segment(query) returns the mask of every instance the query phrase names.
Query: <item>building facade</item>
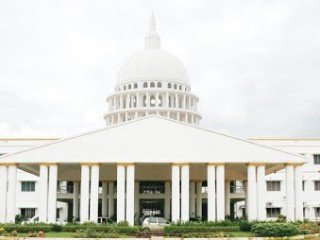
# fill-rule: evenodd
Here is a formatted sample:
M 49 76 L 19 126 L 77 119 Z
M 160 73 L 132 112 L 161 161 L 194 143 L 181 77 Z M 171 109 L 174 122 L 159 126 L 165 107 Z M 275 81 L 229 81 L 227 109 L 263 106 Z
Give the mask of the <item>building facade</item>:
M 156 31 L 155 19 L 152 15 L 148 32 L 145 39 L 145 49 L 132 56 L 120 69 L 114 93 L 107 98 L 108 110 L 104 117 L 107 127 L 95 131 L 64 139 L 14 139 L 4 138 L 0 140 L 0 178 L 0 222 L 13 222 L 17 213 L 27 218 L 38 216 L 41 222 L 55 222 L 59 219 L 75 219 L 84 222 L 90 221 L 97 222 L 99 216 L 114 217 L 118 222 L 126 220 L 130 225 L 137 224 L 143 216 L 160 215 L 172 221 L 187 221 L 194 218 L 199 218 L 212 221 L 223 220 L 226 216 L 239 217 L 246 215 L 249 220 L 261 220 L 277 218 L 282 213 L 288 220 L 317 219 L 320 211 L 320 198 L 316 197 L 320 192 L 319 168 L 320 164 L 320 140 L 310 139 L 254 139 L 244 140 L 205 129 L 198 126 L 202 116 L 198 113 L 197 106 L 199 99 L 191 90 L 189 78 L 181 62 L 176 57 L 160 49 L 160 38 Z

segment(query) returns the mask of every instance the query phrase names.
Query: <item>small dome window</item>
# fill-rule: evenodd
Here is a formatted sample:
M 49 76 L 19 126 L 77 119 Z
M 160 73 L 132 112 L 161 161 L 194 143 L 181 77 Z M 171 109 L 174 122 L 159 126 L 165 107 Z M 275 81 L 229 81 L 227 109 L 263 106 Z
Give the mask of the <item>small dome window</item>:
M 154 88 L 155 87 L 155 83 L 153 82 L 151 82 L 150 85 L 151 88 Z
M 180 84 L 179 89 L 180 90 L 182 90 L 182 86 Z
M 126 90 L 126 86 L 123 86 L 123 89 Z
M 172 87 L 171 83 L 168 83 L 168 88 L 171 89 Z
M 177 84 L 174 84 L 174 89 L 177 89 Z
M 148 83 L 146 82 L 144 82 L 143 85 L 144 88 L 147 88 L 148 87 Z
M 138 84 L 136 82 L 134 85 L 134 89 L 137 89 L 138 88 Z
M 161 82 L 158 82 L 157 85 L 158 88 L 162 88 L 162 86 Z
M 131 88 L 131 84 L 128 85 L 128 90 L 132 89 Z

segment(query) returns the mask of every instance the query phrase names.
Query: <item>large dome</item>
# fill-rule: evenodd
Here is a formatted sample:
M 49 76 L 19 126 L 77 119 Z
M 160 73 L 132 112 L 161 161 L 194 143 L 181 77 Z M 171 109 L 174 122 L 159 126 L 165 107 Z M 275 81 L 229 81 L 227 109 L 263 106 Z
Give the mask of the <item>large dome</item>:
M 177 58 L 171 54 L 165 51 L 158 49 L 146 49 L 148 50 L 141 51 L 133 55 L 120 69 L 117 81 L 117 85 L 121 85 L 125 83 L 140 81 L 150 80 L 171 81 L 190 86 L 189 78 L 185 69 L 181 62 Z

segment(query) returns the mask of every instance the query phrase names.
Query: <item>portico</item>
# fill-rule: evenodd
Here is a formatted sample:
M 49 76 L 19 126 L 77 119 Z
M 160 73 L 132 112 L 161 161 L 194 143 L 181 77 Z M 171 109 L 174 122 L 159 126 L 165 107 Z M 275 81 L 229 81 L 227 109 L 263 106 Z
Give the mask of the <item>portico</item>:
M 207 219 L 211 221 L 223 220 L 229 213 L 228 207 L 230 199 L 230 180 L 247 181 L 247 199 L 246 206 L 249 220 L 265 220 L 266 216 L 265 189 L 265 175 L 285 168 L 287 188 L 287 220 L 302 220 L 302 202 L 298 195 L 302 189 L 301 169 L 304 159 L 299 156 L 224 135 L 172 120 L 156 116 L 151 116 L 99 130 L 13 154 L 0 157 L 0 187 L 1 199 L 0 210 L 1 222 L 13 222 L 16 213 L 15 204 L 15 190 L 17 168 L 39 175 L 40 181 L 41 204 L 39 208 L 39 218 L 44 222 L 56 222 L 57 181 L 72 181 L 74 189 L 71 198 L 73 202 L 73 216 L 83 222 L 91 221 L 96 222 L 99 216 L 116 216 L 118 222 L 125 221 L 133 225 L 137 216 L 141 216 L 140 201 L 146 200 L 159 199 L 164 203 L 162 215 L 174 221 L 187 221 L 192 217 L 203 217 L 203 200 L 207 201 Z M 160 182 L 162 186 L 146 191 L 140 186 L 141 182 Z M 102 209 L 99 213 L 99 203 Z

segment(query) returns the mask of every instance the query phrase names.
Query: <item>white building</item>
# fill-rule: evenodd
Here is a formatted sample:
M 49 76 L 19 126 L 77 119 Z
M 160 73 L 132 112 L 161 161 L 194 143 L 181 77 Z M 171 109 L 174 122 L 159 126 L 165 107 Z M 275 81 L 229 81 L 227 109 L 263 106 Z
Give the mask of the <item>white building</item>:
M 191 93 L 191 88 L 187 73 L 178 59 L 160 48 L 160 39 L 157 33 L 153 16 L 150 22 L 150 28 L 145 40 L 146 44 L 145 50 L 133 55 L 120 70 L 114 94 L 107 98 L 108 110 L 104 117 L 108 127 L 65 139 L 0 139 L 0 153 L 6 154 L 0 157 L 0 222 L 13 222 L 16 214 L 21 214 L 27 217 L 38 215 L 42 222 L 55 222 L 57 218 L 79 218 L 81 222 L 97 221 L 98 216 L 116 216 L 117 221 L 125 220 L 132 224 L 143 215 L 158 214 L 174 221 L 185 221 L 197 217 L 207 220 L 223 220 L 226 216 L 241 217 L 245 213 L 250 220 L 260 220 L 276 218 L 280 213 L 286 216 L 288 220 L 299 220 L 305 217 L 314 220 L 320 216 L 320 167 L 320 139 L 255 139 L 243 140 L 198 127 L 201 116 L 197 111 L 198 97 Z

